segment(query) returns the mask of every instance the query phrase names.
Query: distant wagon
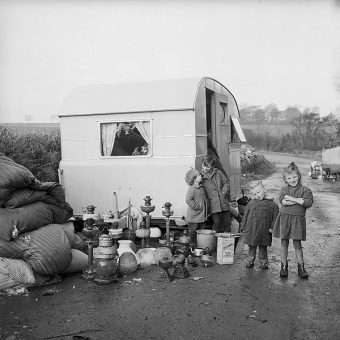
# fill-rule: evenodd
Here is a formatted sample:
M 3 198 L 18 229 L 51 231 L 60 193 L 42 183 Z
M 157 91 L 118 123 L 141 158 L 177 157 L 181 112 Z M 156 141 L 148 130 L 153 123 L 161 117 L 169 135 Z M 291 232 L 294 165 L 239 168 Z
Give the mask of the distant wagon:
M 231 192 L 233 197 L 240 193 L 240 143 L 246 141 L 239 122 L 239 111 L 234 97 L 227 88 L 214 79 L 205 77 L 130 83 L 92 85 L 76 88 L 66 98 L 59 113 L 60 120 L 62 155 L 59 171 L 60 181 L 64 185 L 67 199 L 76 214 L 81 214 L 85 206 L 92 204 L 96 206 L 98 212 L 105 213 L 113 209 L 113 192 L 117 193 L 119 209 L 125 208 L 130 200 L 132 205 L 138 207 L 144 204 L 143 198 L 148 194 L 156 208 L 151 216 L 161 216 L 162 205 L 171 201 L 175 216 L 184 216 L 186 212 L 185 198 L 187 186 L 184 180 L 186 171 L 191 167 L 201 169 L 202 157 L 207 154 L 208 137 L 220 156 L 221 163 L 229 175 L 231 183 Z
M 322 151 L 322 164 L 323 178 L 327 180 L 336 181 L 340 181 L 340 144 L 324 148 Z

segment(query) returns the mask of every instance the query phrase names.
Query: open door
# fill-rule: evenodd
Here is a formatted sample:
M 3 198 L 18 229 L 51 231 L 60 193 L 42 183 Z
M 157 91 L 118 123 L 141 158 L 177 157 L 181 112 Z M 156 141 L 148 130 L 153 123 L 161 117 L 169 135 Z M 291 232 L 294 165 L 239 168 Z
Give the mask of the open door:
M 212 144 L 218 155 L 222 166 L 229 178 L 230 182 L 230 188 L 231 198 L 235 199 L 236 195 L 240 192 L 240 145 L 237 132 L 228 111 L 228 97 L 222 94 L 216 93 L 207 89 L 206 96 L 207 129 L 208 139 L 208 148 L 210 143 Z
M 208 148 L 212 148 L 217 153 L 223 168 L 229 176 L 229 156 L 228 143 L 230 139 L 230 131 L 228 113 L 228 100 L 227 96 L 219 94 L 207 89 L 206 96 L 207 131 L 208 141 Z

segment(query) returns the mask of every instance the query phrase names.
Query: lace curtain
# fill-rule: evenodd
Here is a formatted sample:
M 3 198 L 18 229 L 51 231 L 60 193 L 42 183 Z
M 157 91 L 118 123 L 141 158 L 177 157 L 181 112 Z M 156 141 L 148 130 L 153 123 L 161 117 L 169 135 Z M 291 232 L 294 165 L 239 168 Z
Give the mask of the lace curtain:
M 135 126 L 138 130 L 141 135 L 148 144 L 149 146 L 151 143 L 151 138 L 150 125 L 150 121 L 140 121 L 135 123 Z
M 118 124 L 116 123 L 108 123 L 104 124 L 101 124 L 101 141 L 103 152 L 103 156 L 111 156 L 112 151 L 114 146 L 115 138 L 117 130 Z

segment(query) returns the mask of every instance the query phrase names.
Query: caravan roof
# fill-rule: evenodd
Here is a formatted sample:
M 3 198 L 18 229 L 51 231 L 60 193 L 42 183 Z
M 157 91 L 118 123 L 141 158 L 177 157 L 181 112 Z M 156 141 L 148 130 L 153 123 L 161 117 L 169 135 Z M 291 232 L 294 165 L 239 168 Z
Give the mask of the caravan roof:
M 195 106 L 197 92 L 202 81 L 206 80 L 214 84 L 218 84 L 221 92 L 229 92 L 225 87 L 212 78 L 204 77 L 202 78 L 192 78 L 172 79 L 151 81 L 137 82 L 88 85 L 79 87 L 71 91 L 64 101 L 60 111 L 59 116 L 65 116 L 97 114 L 120 113 L 130 112 L 188 110 L 193 110 Z

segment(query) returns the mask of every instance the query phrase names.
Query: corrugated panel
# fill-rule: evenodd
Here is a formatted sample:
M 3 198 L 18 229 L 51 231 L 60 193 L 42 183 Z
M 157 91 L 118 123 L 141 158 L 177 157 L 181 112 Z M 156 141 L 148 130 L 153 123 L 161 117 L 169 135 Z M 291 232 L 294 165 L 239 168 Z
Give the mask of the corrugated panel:
M 76 88 L 67 96 L 62 105 L 59 116 L 110 113 L 171 110 L 194 109 L 197 92 L 200 82 L 207 78 L 185 78 L 181 79 L 174 79 L 153 81 L 141 82 L 125 83 L 90 85 Z

